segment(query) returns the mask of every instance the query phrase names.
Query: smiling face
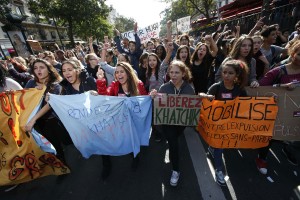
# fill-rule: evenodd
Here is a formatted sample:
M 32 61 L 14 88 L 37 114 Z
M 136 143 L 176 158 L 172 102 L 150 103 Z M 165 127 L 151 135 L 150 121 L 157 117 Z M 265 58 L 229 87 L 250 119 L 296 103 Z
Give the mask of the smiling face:
M 117 66 L 115 72 L 115 79 L 120 82 L 121 85 L 126 84 L 128 80 L 128 76 L 124 68 L 125 67 L 119 66 Z
M 63 76 L 69 83 L 73 84 L 78 82 L 79 81 L 78 76 L 79 78 L 79 71 L 75 69 L 73 65 L 69 63 L 65 63 L 62 67 L 62 70 Z
M 273 32 L 272 30 L 269 36 L 268 36 L 266 40 L 267 40 L 269 44 L 274 44 L 276 41 L 277 36 L 277 32 L 275 29 Z
M 118 56 L 118 62 L 127 62 L 127 61 L 124 55 L 120 54 Z
M 33 67 L 33 72 L 34 74 L 37 78 L 39 82 L 39 83 L 43 83 L 47 82 L 49 77 L 49 73 L 50 73 L 47 67 L 44 63 L 40 62 L 36 62 Z
M 245 39 L 242 43 L 240 48 L 240 52 L 239 53 L 241 57 L 245 58 L 250 52 L 252 47 L 252 43 L 251 40 L 247 39 Z
M 89 63 L 92 67 L 96 67 L 94 66 L 98 65 L 98 58 L 96 56 L 92 55 L 89 57 Z
M 152 55 L 151 54 L 148 58 L 148 64 L 151 69 L 155 69 L 157 66 L 157 64 L 158 62 L 156 57 Z

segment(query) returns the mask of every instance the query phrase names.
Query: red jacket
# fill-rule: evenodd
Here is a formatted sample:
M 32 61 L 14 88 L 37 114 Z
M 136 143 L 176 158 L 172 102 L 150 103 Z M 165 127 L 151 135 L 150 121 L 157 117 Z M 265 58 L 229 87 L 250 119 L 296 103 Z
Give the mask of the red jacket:
M 103 80 L 98 80 L 96 81 L 98 94 L 102 95 L 117 96 L 118 96 L 120 83 L 117 81 L 113 81 L 109 87 L 106 86 L 106 81 L 105 79 Z M 138 84 L 138 89 L 139 95 L 148 95 L 147 91 L 146 90 L 142 81 L 139 81 Z

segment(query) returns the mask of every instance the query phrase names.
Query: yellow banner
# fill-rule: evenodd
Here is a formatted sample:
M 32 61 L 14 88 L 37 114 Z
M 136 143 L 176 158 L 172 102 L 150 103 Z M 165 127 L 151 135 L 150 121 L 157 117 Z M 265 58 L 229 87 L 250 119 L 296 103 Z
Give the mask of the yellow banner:
M 240 97 L 233 100 L 225 101 L 210 101 L 206 99 L 203 99 L 200 111 L 200 115 L 198 129 L 200 134 L 209 145 L 216 148 L 260 148 L 268 145 L 270 139 L 271 139 L 278 110 L 278 106 L 272 97 Z
M 1 105 L 0 118 L 1 123 L 0 124 L 0 186 L 16 184 L 29 181 L 41 177 L 49 175 L 60 175 L 71 172 L 66 166 L 52 154 L 44 152 L 36 143 L 31 133 L 24 132 L 23 128 L 26 124 L 30 115 L 39 103 L 45 90 L 29 89 L 24 90 L 12 91 L 4 93 L 0 93 L 0 101 Z

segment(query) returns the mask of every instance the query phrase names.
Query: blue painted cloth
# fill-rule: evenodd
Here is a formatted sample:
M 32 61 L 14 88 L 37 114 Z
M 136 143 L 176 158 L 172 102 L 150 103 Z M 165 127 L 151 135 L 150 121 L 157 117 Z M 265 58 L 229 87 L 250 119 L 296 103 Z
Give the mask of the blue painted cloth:
M 149 142 L 152 114 L 152 102 L 150 96 L 123 97 L 107 96 L 93 96 L 88 92 L 74 95 L 54 95 L 50 94 L 50 98 L 49 102 L 51 106 L 55 111 L 68 131 L 76 147 L 82 154 L 85 158 L 89 158 L 92 154 L 103 155 L 110 155 L 115 156 L 124 155 L 133 152 L 135 156 L 140 152 L 140 146 L 148 146 Z

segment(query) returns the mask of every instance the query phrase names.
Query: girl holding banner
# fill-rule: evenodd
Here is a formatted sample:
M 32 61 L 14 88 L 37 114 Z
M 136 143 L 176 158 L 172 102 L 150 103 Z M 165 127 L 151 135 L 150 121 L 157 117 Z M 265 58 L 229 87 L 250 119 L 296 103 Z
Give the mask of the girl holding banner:
M 194 89 L 189 83 L 192 77 L 189 69 L 183 61 L 175 60 L 170 63 L 169 70 L 170 81 L 162 85 L 159 90 L 159 93 L 172 94 L 180 95 L 181 94 L 186 94 L 193 95 L 195 94 Z M 172 125 L 162 125 L 162 129 L 168 142 L 169 148 L 169 154 L 170 160 L 172 167 L 172 173 L 170 181 L 170 186 L 177 186 L 180 175 L 179 162 L 179 154 L 178 149 L 179 145 L 178 142 L 179 136 L 183 134 L 185 126 Z M 153 99 L 157 95 L 157 91 L 153 89 L 150 93 Z
M 297 85 L 299 88 L 300 78 L 300 41 L 298 40 L 288 49 L 291 60 L 288 64 L 282 65 L 271 70 L 266 73 L 264 77 L 260 81 L 260 85 L 263 86 L 273 85 L 275 87 L 284 87 L 289 90 L 293 90 Z M 262 174 L 267 174 L 267 156 L 270 148 L 272 144 L 272 139 L 268 146 L 259 149 L 259 153 L 256 159 L 256 163 L 257 167 Z M 283 153 L 287 156 L 288 161 L 294 165 L 298 165 L 298 162 L 295 156 L 292 154 L 293 150 L 291 143 L 282 149 Z
M 246 90 L 244 88 L 247 84 L 248 78 L 247 80 L 248 74 L 248 66 L 244 62 L 237 60 L 229 60 L 221 65 L 220 70 L 222 78 L 222 81 L 214 84 L 209 88 L 207 94 L 203 93 L 198 94 L 202 97 L 217 100 L 231 100 L 239 96 L 247 96 Z M 223 169 L 222 158 L 223 149 L 209 147 L 209 151 L 214 159 L 215 169 L 216 169 L 215 173 L 216 181 L 218 184 L 222 186 L 226 184 L 223 173 Z
M 60 136 L 69 133 L 63 133 L 67 131 L 66 130 L 57 117 L 55 113 L 47 102 L 47 95 L 43 95 L 46 96 L 43 98 L 41 108 L 26 125 L 25 128 L 26 131 L 31 131 L 33 127 L 40 133 L 55 147 L 57 153 L 56 157 L 65 163 L 65 158 L 62 144 L 62 140 Z M 25 88 L 35 88 L 40 89 L 46 86 L 45 94 L 49 93 L 56 94 L 61 94 L 62 88 L 59 83 L 62 79 L 55 68 L 48 62 L 42 59 L 36 59 L 30 67 L 30 69 L 34 75 L 34 79 L 28 81 Z
M 126 62 L 117 63 L 115 72 L 114 76 L 116 81 L 113 81 L 107 88 L 106 83 L 106 79 L 104 78 L 104 74 L 103 70 L 99 67 L 97 74 L 98 79 L 96 80 L 98 94 L 102 95 L 117 96 L 125 96 L 129 97 L 131 96 L 146 95 L 148 94 L 144 86 L 143 82 L 139 80 L 134 70 L 130 64 Z M 111 171 L 111 161 L 109 155 L 102 156 L 103 164 L 102 179 L 106 179 L 109 175 Z M 137 169 L 139 159 L 138 154 L 133 160 L 132 165 L 132 169 L 135 170 Z

